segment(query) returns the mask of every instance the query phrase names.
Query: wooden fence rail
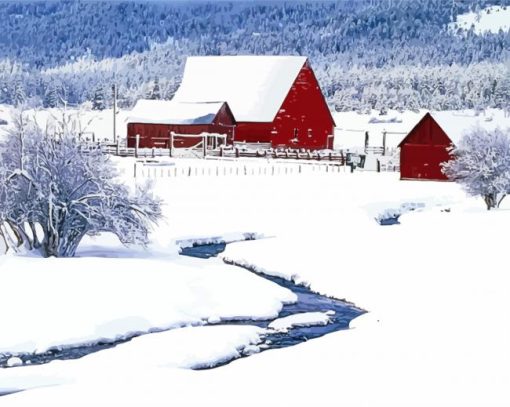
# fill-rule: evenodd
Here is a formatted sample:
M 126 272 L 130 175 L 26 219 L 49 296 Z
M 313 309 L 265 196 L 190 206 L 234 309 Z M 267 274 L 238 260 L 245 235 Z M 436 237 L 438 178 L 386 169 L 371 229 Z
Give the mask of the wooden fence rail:
M 326 161 L 338 163 L 340 165 L 345 165 L 345 161 L 346 157 L 343 151 L 310 151 L 288 150 L 251 150 L 236 148 L 220 148 L 213 150 L 206 150 L 206 157 L 237 158 L 256 158 L 279 159 L 305 160 L 318 161 Z M 167 157 L 172 157 L 176 152 L 166 148 L 135 148 L 121 147 L 120 145 L 102 144 L 101 147 L 104 153 L 124 157 L 146 158 Z M 197 150 L 194 155 L 203 157 L 203 150 Z

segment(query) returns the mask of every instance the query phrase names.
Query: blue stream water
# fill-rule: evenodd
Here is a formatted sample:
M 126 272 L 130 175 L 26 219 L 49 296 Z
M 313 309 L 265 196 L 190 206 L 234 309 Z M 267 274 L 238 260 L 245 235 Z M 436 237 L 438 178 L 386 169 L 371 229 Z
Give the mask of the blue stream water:
M 334 332 L 348 328 L 350 321 L 365 312 L 351 304 L 341 300 L 316 293 L 307 287 L 282 278 L 259 273 L 247 268 L 246 269 L 259 276 L 290 290 L 297 295 L 297 303 L 284 305 L 277 318 L 281 318 L 299 313 L 310 312 L 323 312 L 332 311 L 336 313 L 330 316 L 331 324 L 294 328 L 285 333 L 270 333 L 265 335 L 266 347 L 261 350 L 287 347 Z M 226 246 L 223 242 L 219 244 L 203 245 L 185 248 L 181 249 L 181 255 L 207 259 L 223 252 Z M 222 321 L 217 324 L 232 324 L 255 325 L 266 329 L 272 320 L 255 321 L 251 320 L 233 321 Z
M 260 350 L 283 348 L 290 346 L 340 330 L 347 329 L 351 320 L 365 312 L 344 301 L 315 293 L 307 287 L 281 278 L 258 273 L 246 268 L 259 276 L 290 290 L 296 294 L 298 299 L 296 303 L 284 305 L 278 316 L 280 318 L 299 313 L 310 312 L 321 312 L 334 311 L 335 315 L 330 315 L 331 323 L 327 325 L 300 327 L 294 328 L 285 333 L 272 332 L 263 336 L 264 343 Z M 82 345 L 60 349 L 56 348 L 50 349 L 43 353 L 36 353 L 16 354 L 24 363 L 37 364 L 42 364 L 57 360 L 77 359 L 92 353 L 107 349 L 128 341 L 137 335 L 133 335 L 132 337 L 111 342 L 101 342 L 90 345 Z M 182 248 L 181 255 L 207 259 L 215 256 L 224 251 L 226 244 L 222 243 Z M 212 325 L 253 325 L 266 328 L 272 320 L 247 320 L 222 320 Z M 0 354 L 0 368 L 6 367 L 7 361 L 13 354 Z M 215 368 L 231 362 L 232 359 L 220 362 L 213 366 L 207 366 L 202 368 Z

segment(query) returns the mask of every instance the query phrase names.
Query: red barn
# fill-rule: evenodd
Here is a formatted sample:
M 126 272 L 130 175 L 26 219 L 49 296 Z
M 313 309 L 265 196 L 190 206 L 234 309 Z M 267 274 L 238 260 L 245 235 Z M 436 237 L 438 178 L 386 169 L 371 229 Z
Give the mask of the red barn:
M 440 180 L 447 180 L 447 178 L 441 171 L 441 163 L 451 159 L 448 149 L 453 143 L 449 136 L 434 117 L 428 112 L 400 143 L 400 165 L 401 179 Z
M 173 101 L 151 100 L 139 100 L 133 109 L 128 120 L 128 128 L 127 141 L 128 147 L 135 147 L 138 134 L 140 148 L 148 147 L 168 148 L 171 132 L 182 134 L 218 133 L 227 135 L 227 142 L 232 142 L 233 130 L 235 126 L 235 121 L 228 105 L 224 102 L 190 103 L 181 103 Z M 174 147 L 189 147 L 200 142 L 202 138 L 186 138 L 176 136 L 174 140 Z
M 285 147 L 313 149 L 332 148 L 335 124 L 317 80 L 307 58 L 299 56 L 209 56 L 205 57 L 188 57 L 186 64 L 181 85 L 174 98 L 177 102 L 204 102 L 225 101 L 231 109 L 236 123 L 233 140 L 237 142 L 258 143 L 270 143 L 273 148 Z

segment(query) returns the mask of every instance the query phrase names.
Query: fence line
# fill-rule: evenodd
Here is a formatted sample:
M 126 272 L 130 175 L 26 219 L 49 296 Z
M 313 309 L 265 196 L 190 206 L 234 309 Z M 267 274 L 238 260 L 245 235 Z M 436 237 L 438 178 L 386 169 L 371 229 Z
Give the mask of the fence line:
M 261 166 L 180 166 L 165 167 L 159 166 L 140 166 L 135 163 L 134 170 L 134 178 L 158 178 L 203 177 L 250 176 L 282 176 L 314 174 L 337 174 L 345 170 L 346 166 L 334 165 L 286 165 L 276 164 Z

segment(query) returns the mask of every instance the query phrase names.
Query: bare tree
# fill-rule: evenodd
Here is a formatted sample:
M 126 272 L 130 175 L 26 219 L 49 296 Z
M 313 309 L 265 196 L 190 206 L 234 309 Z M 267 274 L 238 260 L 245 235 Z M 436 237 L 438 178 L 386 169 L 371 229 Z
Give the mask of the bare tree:
M 0 147 L 0 175 L 4 180 L 0 189 L 0 233 L 6 245 L 14 250 L 23 244 L 29 249 L 40 249 L 44 256 L 69 257 L 74 255 L 79 244 L 85 235 L 112 231 L 123 244 L 147 244 L 150 224 L 157 221 L 161 216 L 160 201 L 152 195 L 149 184 L 139 188 L 133 193 L 118 181 L 116 168 L 107 155 L 103 154 L 100 147 L 86 147 L 80 144 L 78 132 L 74 123 L 64 115 L 61 123 L 56 126 L 57 132 L 44 131 L 20 113 L 17 117 L 14 130 Z M 42 230 L 43 238 L 39 243 L 36 229 Z

